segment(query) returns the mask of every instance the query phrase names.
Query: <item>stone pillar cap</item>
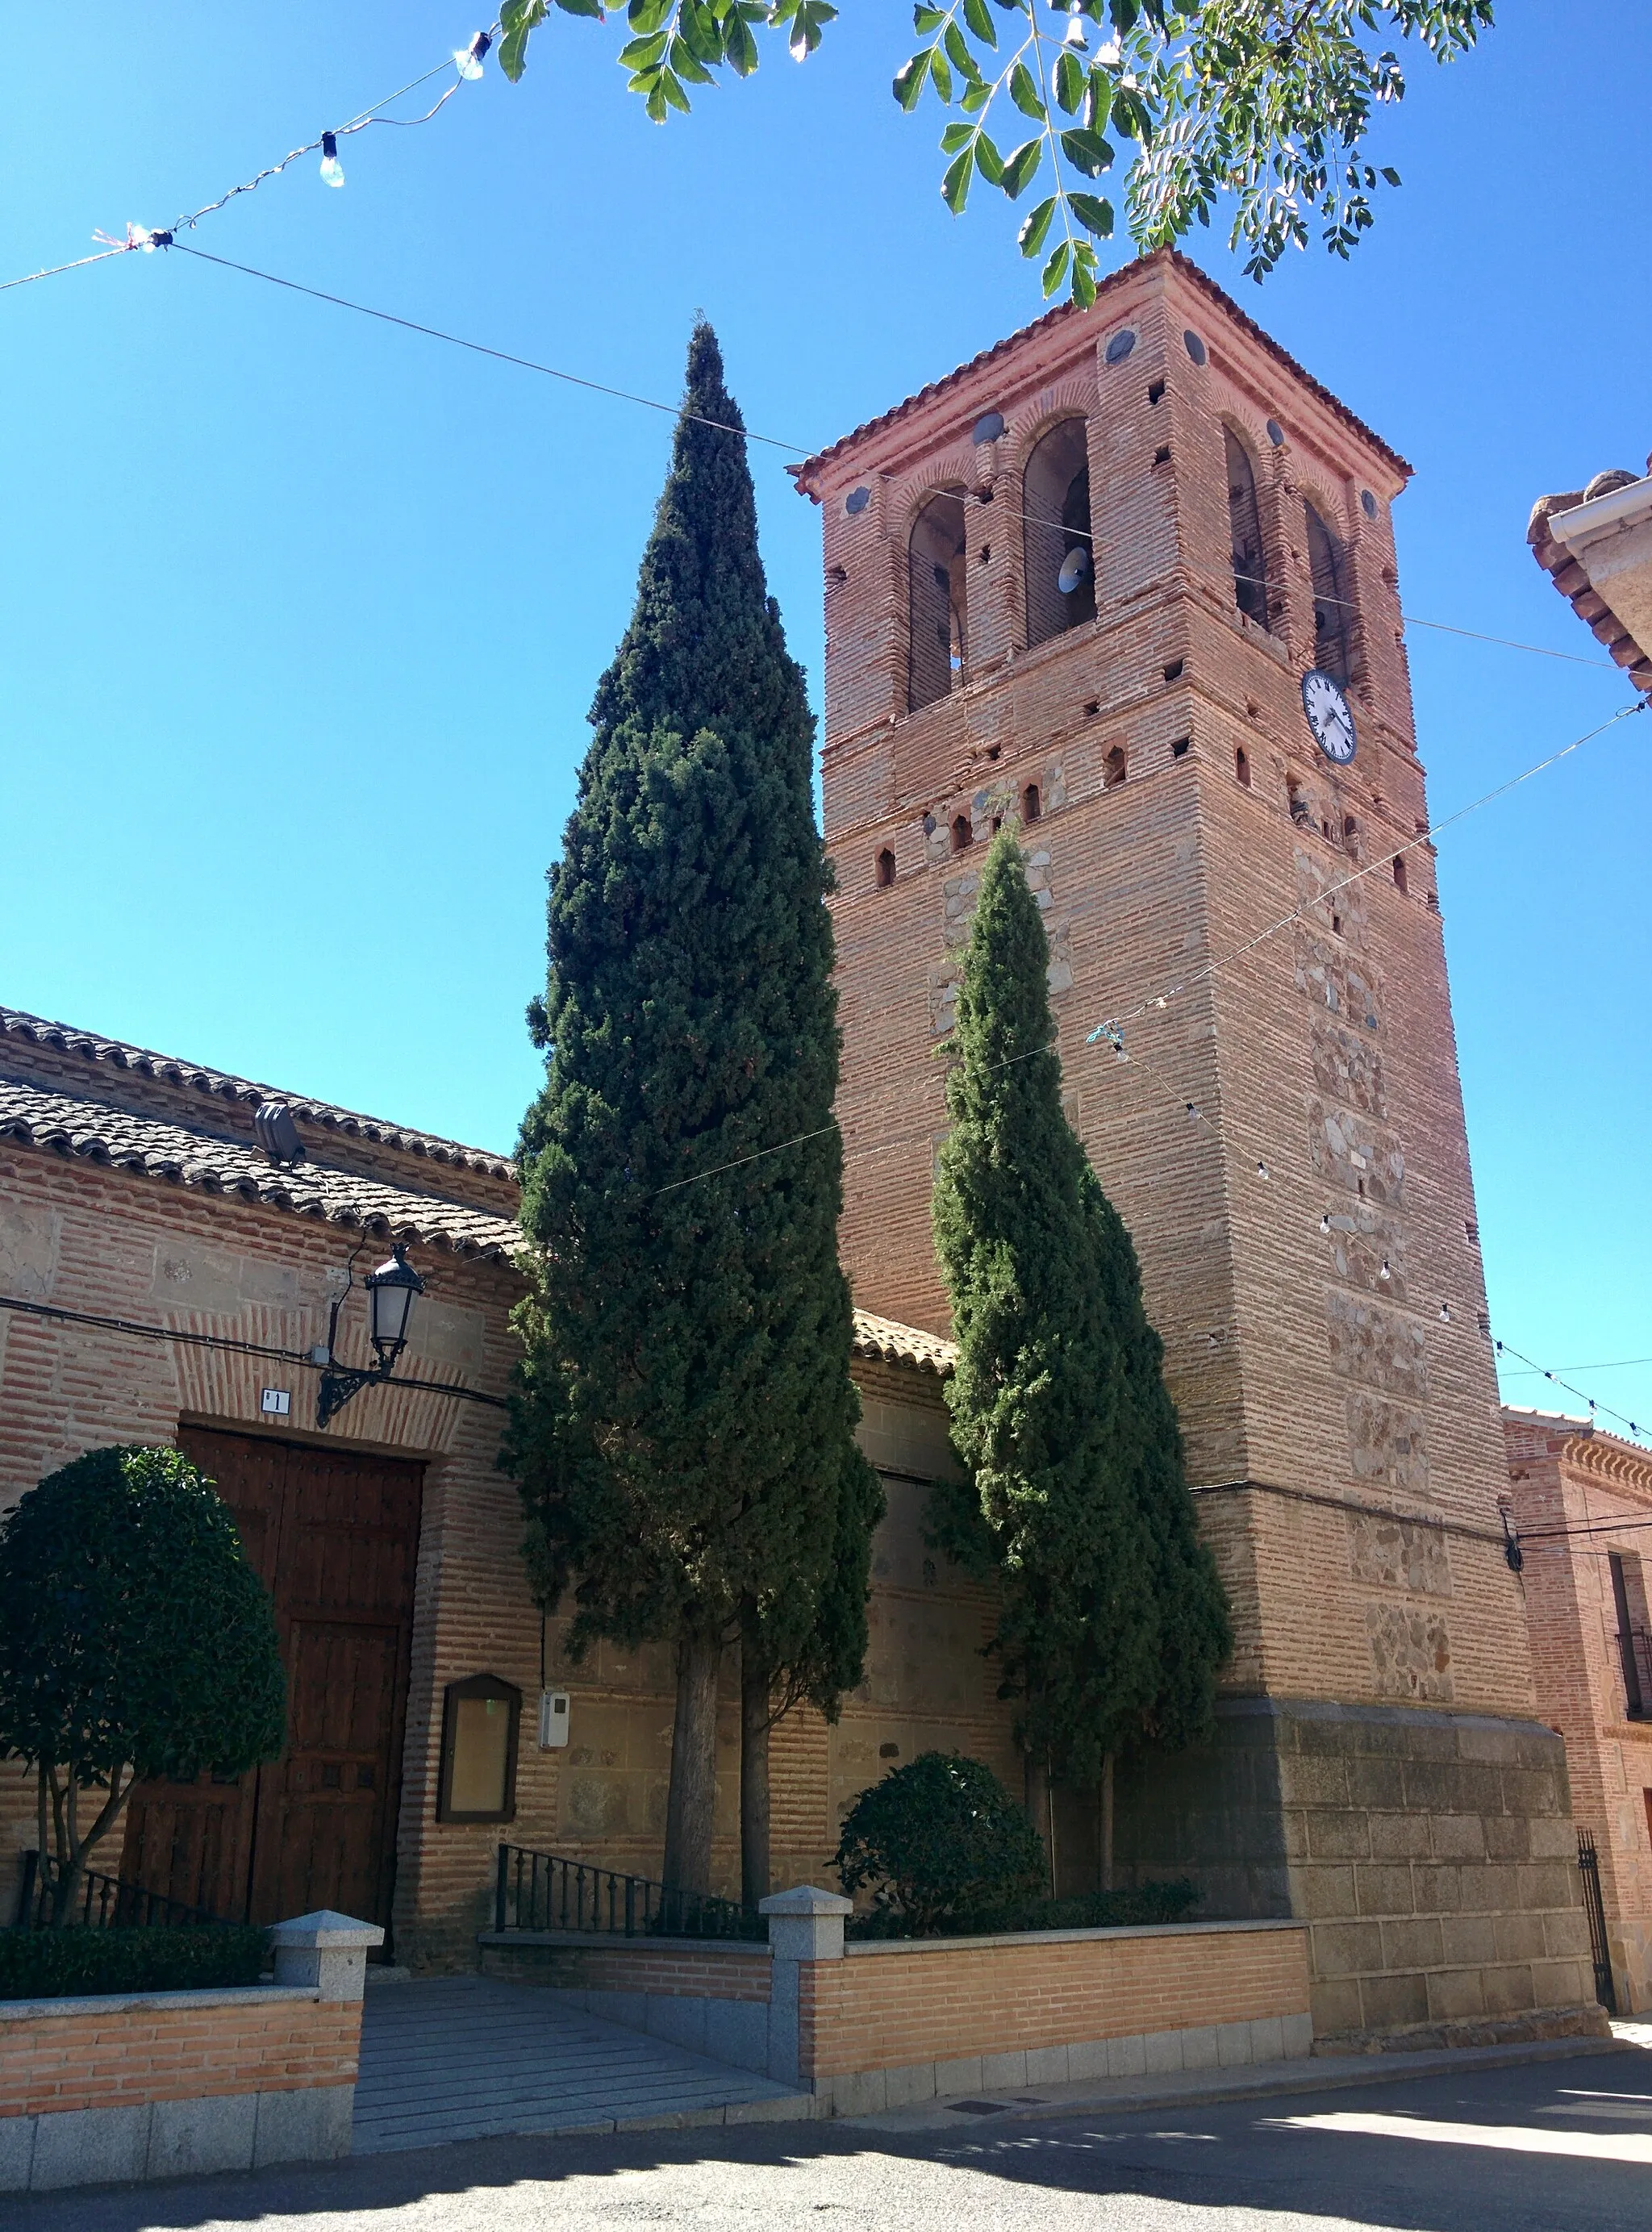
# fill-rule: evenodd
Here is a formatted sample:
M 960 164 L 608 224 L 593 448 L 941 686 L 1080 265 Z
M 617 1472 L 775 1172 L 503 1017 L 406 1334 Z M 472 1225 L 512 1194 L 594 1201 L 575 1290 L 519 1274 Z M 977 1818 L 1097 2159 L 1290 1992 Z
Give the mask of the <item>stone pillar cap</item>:
M 269 1932 L 274 1946 L 338 1950 L 376 1949 L 383 1944 L 385 1933 L 381 1926 L 368 1924 L 331 1910 L 322 1910 L 279 1923 Z
M 803 1916 L 848 1915 L 853 1911 L 853 1902 L 849 1898 L 818 1887 L 798 1885 L 787 1891 L 770 1896 L 759 1903 L 759 1912 L 764 1915 Z

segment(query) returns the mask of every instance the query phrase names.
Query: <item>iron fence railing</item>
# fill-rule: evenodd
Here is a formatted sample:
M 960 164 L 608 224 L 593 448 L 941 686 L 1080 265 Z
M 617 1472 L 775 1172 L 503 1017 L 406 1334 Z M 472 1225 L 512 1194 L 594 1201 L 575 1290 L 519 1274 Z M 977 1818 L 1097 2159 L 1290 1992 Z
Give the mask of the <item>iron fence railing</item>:
M 1592 1833 L 1585 1829 L 1577 1831 L 1577 1860 L 1581 1876 L 1589 1927 L 1597 2000 L 1610 2015 L 1617 2013 L 1597 1852 Z
M 1643 1628 L 1626 1627 L 1617 1637 L 1626 1699 L 1627 1717 L 1634 1721 L 1652 1718 L 1652 1638 Z
M 768 1934 L 764 1917 L 735 1901 L 503 1843 L 498 1846 L 495 1906 L 495 1930 L 561 1930 L 632 1937 L 663 1936 L 763 1941 Z
M 101 1872 L 84 1872 L 65 1923 L 94 1927 L 194 1927 L 224 1924 L 225 1917 Z M 59 1865 L 54 1857 L 33 1849 L 23 1852 L 16 1926 L 23 1930 L 45 1926 L 51 1919 Z

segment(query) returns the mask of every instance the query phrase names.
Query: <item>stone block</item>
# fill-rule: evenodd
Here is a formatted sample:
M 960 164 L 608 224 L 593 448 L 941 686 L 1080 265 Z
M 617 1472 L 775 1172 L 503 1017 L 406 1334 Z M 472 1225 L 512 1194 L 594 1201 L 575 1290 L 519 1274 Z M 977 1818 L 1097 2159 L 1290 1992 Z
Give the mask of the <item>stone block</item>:
M 1575 1864 L 1577 1840 L 1575 1826 L 1570 1817 L 1538 1817 L 1530 1819 L 1526 1824 L 1530 1858 L 1533 1860 L 1558 1860 Z
M 1547 1924 L 1557 1917 L 1520 1914 L 1492 1917 L 1493 1951 L 1477 1957 L 1507 1962 L 1527 1962 L 1542 1958 L 1553 1950 L 1547 1931 Z M 1557 1950 L 1573 1953 L 1577 1948 L 1569 1944 Z
M 1144 2040 L 1140 2034 L 1108 2040 L 1108 2077 L 1112 2078 L 1133 2078 L 1144 2075 L 1146 2068 Z
M 769 2009 L 767 2002 L 716 1999 L 705 2001 L 704 2053 L 735 2067 L 761 2073 L 767 2071 Z
M 1479 2016 L 1486 2013 L 1482 1970 L 1477 1968 L 1436 1971 L 1427 1979 L 1428 1991 L 1427 2017 L 1434 2021 L 1454 2021 Z
M 0 2118 L 0 2193 L 27 2190 L 30 2177 L 36 2118 L 27 2114 Z
M 1027 2081 L 1031 2086 L 1066 2084 L 1069 2080 L 1068 2049 L 1066 2044 L 1027 2050 Z
M 885 2072 L 878 2071 L 839 2073 L 827 2080 L 832 2108 L 837 2114 L 845 2116 L 881 2112 L 886 2106 Z
M 1283 2059 L 1285 2051 L 1282 2020 L 1279 2016 L 1252 2019 L 1249 2025 L 1252 2061 L 1261 2064 Z
M 1294 1752 L 1280 1762 L 1280 1794 L 1285 1805 L 1345 1811 L 1350 1804 L 1347 1761 L 1341 1755 Z
M 1069 2080 L 1073 2082 L 1105 2080 L 1109 2073 L 1109 2042 L 1105 2039 L 1072 2043 L 1067 2047 Z
M 260 2093 L 258 2097 L 253 2162 L 255 2169 L 283 2162 L 340 2159 L 350 2154 L 354 2087 L 348 2085 Z
M 1511 2015 L 1531 2008 L 1536 2004 L 1532 1971 L 1530 1964 L 1514 1963 L 1488 1967 L 1482 1971 L 1484 1999 L 1488 2015 Z
M 1376 1921 L 1312 1924 L 1309 1931 L 1311 1972 L 1321 1979 L 1380 1969 L 1383 1964 L 1381 1928 Z
M 884 2073 L 886 2105 L 891 2109 L 934 2099 L 937 2096 L 935 2064 L 925 2062 L 888 2069 Z
M 1377 1861 L 1428 1857 L 1431 1846 L 1430 1821 L 1426 1815 L 1396 1812 L 1372 1814 L 1369 1822 L 1370 1858 Z
M 1500 1917 L 1482 1914 L 1441 1917 L 1441 1958 L 1433 1965 L 1449 1967 L 1482 1966 L 1498 1958 L 1497 1931 Z
M 130 2182 L 144 2177 L 147 2160 L 151 2110 L 146 2104 L 43 2113 L 36 2118 L 31 2177 L 31 2190 L 48 2190 L 82 2184 Z
M 258 2096 L 249 2093 L 154 2102 L 152 2108 L 146 2176 L 152 2178 L 252 2168 L 254 2158 Z
M 1249 2021 L 1215 2026 L 1218 2066 L 1224 2067 L 1247 2067 L 1254 2060 Z
M 951 2061 L 937 2063 L 934 2067 L 936 2092 L 937 2097 L 963 2096 L 980 2092 L 982 2084 L 981 2056 L 975 2056 Z
M 1023 2086 L 1027 2084 L 1026 2052 L 1022 2050 L 981 2056 L 981 2085 L 983 2092 L 988 2092 Z
M 1219 2026 L 1210 2025 L 1187 2028 L 1182 2033 L 1182 2062 L 1184 2069 L 1189 2071 L 1213 2068 L 1220 2066 Z
M 1553 1817 L 1565 1814 L 1565 1787 L 1560 1773 L 1552 1769 L 1506 1768 L 1500 1773 L 1504 1805 L 1508 1812 L 1525 1815 Z
M 1338 1919 L 1353 1917 L 1357 1911 L 1354 1872 L 1352 1866 L 1307 1866 L 1297 1872 L 1298 1911 L 1303 1920 Z
M 706 2038 L 708 2002 L 702 1999 L 662 1994 L 647 1995 L 647 2034 L 692 2052 L 707 2053 Z
M 1427 1982 L 1421 1974 L 1415 1973 L 1366 1976 L 1359 1982 L 1361 2027 L 1368 2030 L 1389 2030 L 1426 2020 L 1428 2013 Z
M 1569 2007 L 1595 2002 L 1591 1965 L 1587 1962 L 1549 1961 L 1531 1964 L 1535 2002 L 1539 2007 Z
M 1465 1865 L 1459 1871 L 1461 1910 L 1465 1912 L 1493 1913 L 1519 1911 L 1529 1903 L 1519 1897 L 1519 1872 L 1515 1867 L 1487 1865 L 1483 1866 Z
M 1287 2059 L 1305 2058 L 1311 2054 L 1313 2036 L 1313 2016 L 1308 2012 L 1298 2012 L 1280 2018 L 1283 2056 Z
M 1522 1755 L 1523 1730 L 1516 1725 L 1504 1723 L 1478 1723 L 1466 1719 L 1458 1727 L 1458 1754 L 1463 1760 L 1480 1763 L 1519 1765 L 1526 1763 Z
M 1526 1817 L 1516 1814 L 1487 1817 L 1483 1823 L 1486 1857 L 1496 1862 L 1521 1862 L 1531 1857 L 1531 1837 L 1533 1823 Z
M 1180 2071 L 1183 2067 L 1183 2039 L 1182 2032 L 1172 2030 L 1145 2034 L 1143 2041 L 1145 2073 L 1150 2074 L 1161 2074 Z
M 1444 1958 L 1441 1918 L 1433 1917 L 1383 1922 L 1381 1926 L 1383 1968 L 1390 1971 L 1419 1970 L 1441 1965 Z
M 1358 1859 L 1368 1857 L 1370 1849 L 1368 1816 L 1357 1811 L 1309 1810 L 1306 1815 L 1309 1854 L 1315 1860 Z
M 1507 1903 L 1521 1910 L 1569 1909 L 1578 1904 L 1577 1872 L 1557 1861 L 1529 1863 L 1519 1868 L 1516 1897 Z
M 1412 1871 L 1414 1897 L 1417 1913 L 1451 1913 L 1461 1910 L 1462 1904 L 1461 1870 L 1452 1865 L 1418 1865 Z
M 1357 1979 L 1343 1977 L 1311 1982 L 1310 1989 L 1311 2011 L 1310 2022 L 1312 2036 L 1324 2038 L 1361 2029 L 1363 2021 L 1360 1987 Z
M 1543 1952 L 1549 1959 L 1577 1960 L 1590 1958 L 1587 1917 L 1580 1907 L 1570 1910 L 1552 1910 L 1540 1917 L 1543 1931 Z
M 1416 1911 L 1412 1870 L 1409 1866 L 1395 1865 L 1373 1865 L 1355 1869 L 1357 1910 L 1362 1916 L 1392 1917 L 1409 1917 Z
M 593 1989 L 568 1995 L 569 1999 L 593 2015 L 645 2033 L 648 2028 L 649 1995 L 643 1992 Z
M 1478 1861 L 1487 1857 L 1486 1827 L 1480 1817 L 1474 1814 L 1437 1814 L 1430 1821 L 1433 1856 L 1446 1860 Z

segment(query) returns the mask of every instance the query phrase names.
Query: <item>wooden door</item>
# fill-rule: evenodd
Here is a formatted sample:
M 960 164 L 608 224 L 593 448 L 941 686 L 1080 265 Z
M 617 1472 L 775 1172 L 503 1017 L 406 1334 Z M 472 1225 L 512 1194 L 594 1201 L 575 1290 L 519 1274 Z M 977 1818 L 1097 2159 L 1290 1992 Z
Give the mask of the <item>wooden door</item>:
M 272 1592 L 288 1688 L 287 1742 L 279 1759 L 225 1787 L 204 1775 L 194 1785 L 146 1784 L 133 1794 L 122 1876 L 214 1911 L 266 1923 L 327 1906 L 389 1926 L 423 1466 L 412 1463 L 185 1427 L 179 1447 L 213 1479 L 237 1519 L 248 1557 Z

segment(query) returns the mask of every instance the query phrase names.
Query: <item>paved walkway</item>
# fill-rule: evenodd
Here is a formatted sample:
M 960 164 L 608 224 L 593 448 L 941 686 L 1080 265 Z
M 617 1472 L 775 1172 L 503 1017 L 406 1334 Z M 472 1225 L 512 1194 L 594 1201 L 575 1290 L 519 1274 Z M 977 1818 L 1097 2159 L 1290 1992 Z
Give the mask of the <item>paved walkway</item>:
M 691 2125 L 788 2120 L 810 2115 L 810 2100 L 761 2077 L 571 2009 L 545 1989 L 468 1976 L 374 1985 L 366 1996 L 353 2139 L 356 2154 L 398 2151 L 452 2141 L 516 2134 L 595 2133 Z

